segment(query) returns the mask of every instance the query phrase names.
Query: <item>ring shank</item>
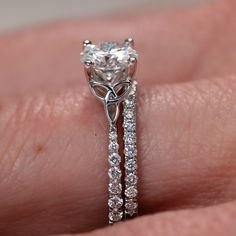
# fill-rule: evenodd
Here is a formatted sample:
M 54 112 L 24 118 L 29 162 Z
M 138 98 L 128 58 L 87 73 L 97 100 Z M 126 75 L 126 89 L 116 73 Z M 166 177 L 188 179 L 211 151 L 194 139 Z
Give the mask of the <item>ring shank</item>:
M 109 195 L 108 201 L 109 211 L 108 217 L 109 219 L 109 223 L 112 224 L 121 221 L 123 218 L 123 203 L 122 192 L 121 175 L 121 171 L 120 166 L 121 158 L 119 154 L 119 150 L 118 137 L 117 128 L 115 124 L 111 124 L 109 134 L 109 159 L 108 157 L 109 167 L 108 173 L 109 179 L 109 189 L 108 187 Z
M 125 165 L 125 192 L 124 190 L 125 196 L 125 218 L 135 217 L 138 213 L 138 188 L 137 190 L 138 175 L 137 171 L 138 165 L 137 161 L 136 126 L 136 87 L 137 83 L 135 80 L 132 85 L 131 91 L 128 97 L 124 100 L 123 104 L 124 108 L 123 113 L 123 124 L 124 134 L 123 139 L 124 143 Z

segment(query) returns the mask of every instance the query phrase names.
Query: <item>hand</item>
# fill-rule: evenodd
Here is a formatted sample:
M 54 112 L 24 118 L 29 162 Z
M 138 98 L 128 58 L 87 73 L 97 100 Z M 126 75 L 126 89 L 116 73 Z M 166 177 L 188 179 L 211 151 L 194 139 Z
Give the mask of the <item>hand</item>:
M 163 11 L 151 11 L 134 15 L 69 22 L 31 28 L 14 33 L 3 35 L 0 40 L 0 130 L 1 134 L 0 147 L 0 236 L 54 235 L 87 232 L 107 225 L 107 152 L 105 148 L 107 144 L 106 132 L 108 128 L 102 105 L 90 93 L 79 60 L 82 39 L 89 38 L 95 42 L 107 39 L 121 39 L 131 36 L 135 39 L 140 56 L 138 69 L 139 91 L 138 111 L 140 215 L 146 215 L 133 220 L 95 231 L 87 235 L 119 235 L 204 236 L 235 235 L 236 203 L 236 145 L 236 99 L 235 14 L 236 4 L 234 0 L 228 0 L 188 9 Z

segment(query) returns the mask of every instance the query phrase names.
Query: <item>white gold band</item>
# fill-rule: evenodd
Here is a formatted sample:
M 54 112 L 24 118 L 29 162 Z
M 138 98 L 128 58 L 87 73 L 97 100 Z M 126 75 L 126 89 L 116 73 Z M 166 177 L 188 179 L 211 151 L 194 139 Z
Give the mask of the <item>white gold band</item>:
M 109 209 L 109 213 L 108 217 L 109 219 L 109 223 L 112 224 L 121 221 L 123 217 L 123 208 L 122 210 L 123 204 L 122 192 L 121 175 L 121 171 L 120 166 L 121 158 L 119 154 L 119 148 L 118 139 L 117 128 L 115 125 L 111 125 L 109 133 L 109 155 L 108 159 L 109 165 L 108 173 L 109 179 L 109 188 L 108 186 L 109 196 L 108 203 Z
M 138 166 L 137 159 L 137 155 L 136 132 L 136 81 L 134 81 L 132 85 L 131 91 L 128 97 L 124 100 L 123 104 L 124 108 L 123 113 L 123 124 L 124 134 L 123 139 L 124 143 L 125 165 L 125 192 L 124 190 L 125 196 L 125 217 L 127 218 L 135 216 L 138 214 L 138 203 L 137 198 L 138 192 L 137 185 L 138 179 L 137 170 Z

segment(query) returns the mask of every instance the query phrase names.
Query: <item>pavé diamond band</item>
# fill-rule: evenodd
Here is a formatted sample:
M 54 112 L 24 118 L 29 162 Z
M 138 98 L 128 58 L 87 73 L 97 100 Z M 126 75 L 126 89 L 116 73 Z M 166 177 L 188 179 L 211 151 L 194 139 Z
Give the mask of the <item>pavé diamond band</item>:
M 137 157 L 136 134 L 136 80 L 132 85 L 130 93 L 123 103 L 123 126 L 124 134 L 123 139 L 124 143 L 125 165 L 125 217 L 132 217 L 138 214 L 137 188 Z
M 83 51 L 81 54 L 81 60 L 84 64 L 85 72 L 90 89 L 94 96 L 103 102 L 106 115 L 109 122 L 109 133 L 108 160 L 109 166 L 108 171 L 109 181 L 108 192 L 109 190 L 108 206 L 109 210 L 108 217 L 111 224 L 118 222 L 125 218 L 136 216 L 138 212 L 137 189 L 137 157 L 136 134 L 136 89 L 137 83 L 133 78 L 136 69 L 138 54 L 133 48 L 134 44 L 133 39 L 129 38 L 121 42 L 102 42 L 96 45 L 92 44 L 88 39 L 83 42 Z M 122 153 L 119 149 L 117 120 L 118 120 L 121 108 L 123 108 L 123 136 L 124 148 L 123 152 L 124 156 L 124 183 L 122 186 L 122 171 L 121 167 L 122 159 Z

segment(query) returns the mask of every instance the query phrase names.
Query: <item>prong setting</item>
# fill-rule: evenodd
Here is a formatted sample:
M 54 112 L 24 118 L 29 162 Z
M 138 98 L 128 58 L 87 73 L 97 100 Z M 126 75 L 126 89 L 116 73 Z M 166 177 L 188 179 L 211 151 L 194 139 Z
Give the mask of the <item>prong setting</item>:
M 125 39 L 125 44 L 126 42 L 129 46 L 134 47 L 134 42 L 133 38 L 129 37 L 130 38 Z
M 129 63 L 132 64 L 136 64 L 137 62 L 137 58 L 133 57 L 130 57 L 129 59 Z
M 87 46 L 92 44 L 93 43 L 89 40 L 84 40 L 83 43 L 83 48 L 85 48 Z
M 86 77 L 86 78 L 88 81 L 92 79 L 93 77 L 92 72 L 92 68 L 93 62 L 91 61 L 85 61 L 84 64 L 84 69 Z
M 93 62 L 91 61 L 85 61 L 84 64 L 86 68 L 90 68 L 93 64 Z
M 130 82 L 135 72 L 136 68 L 137 61 L 138 55 L 135 49 L 130 45 L 133 45 L 133 38 L 128 38 L 122 42 L 118 42 L 108 41 L 102 42 L 95 45 L 87 46 L 91 44 L 91 40 L 86 40 L 82 43 L 85 47 L 81 55 L 81 60 L 84 64 L 86 76 L 88 81 L 94 81 L 101 84 L 102 87 L 104 85 L 111 88 L 107 90 L 113 91 L 115 86 L 122 81 L 127 80 L 127 82 Z M 116 93 L 115 97 L 121 101 L 124 100 L 125 96 L 121 96 Z M 104 102 L 106 99 L 104 95 Z M 93 90 L 92 86 L 90 90 Z
M 129 62 L 128 74 L 131 79 L 134 75 L 136 71 L 137 65 L 137 58 L 133 57 L 130 57 L 128 62 Z

